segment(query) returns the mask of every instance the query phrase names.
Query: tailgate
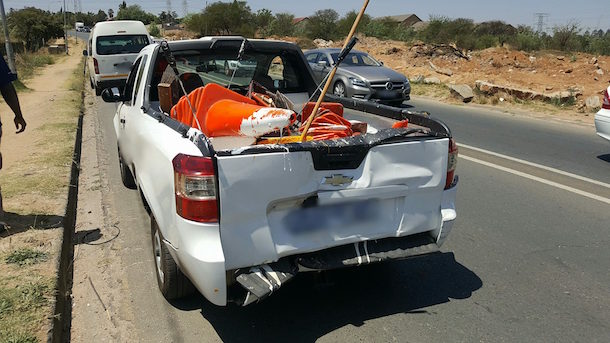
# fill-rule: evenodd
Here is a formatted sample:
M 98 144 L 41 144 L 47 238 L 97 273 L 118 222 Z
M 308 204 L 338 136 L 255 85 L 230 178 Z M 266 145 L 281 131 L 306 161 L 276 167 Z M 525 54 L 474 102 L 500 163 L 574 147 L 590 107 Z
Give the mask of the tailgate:
M 441 200 L 446 176 L 448 139 L 429 139 L 373 146 L 356 169 L 316 170 L 311 152 L 307 151 L 228 156 L 217 156 L 218 168 L 221 235 L 227 270 L 277 261 L 280 257 L 315 251 L 365 240 L 408 235 L 434 230 L 441 226 Z

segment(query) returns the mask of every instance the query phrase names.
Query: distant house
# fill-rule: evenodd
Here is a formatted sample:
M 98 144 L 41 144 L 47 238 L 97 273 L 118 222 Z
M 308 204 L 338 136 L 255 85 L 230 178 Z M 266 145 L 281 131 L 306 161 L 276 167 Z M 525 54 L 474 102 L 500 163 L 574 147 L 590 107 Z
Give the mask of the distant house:
M 299 18 L 294 18 L 292 22 L 294 27 L 294 34 L 298 36 L 304 34 L 306 30 L 307 23 L 309 22 L 309 18 L 307 17 L 297 17 Z
M 400 24 L 404 26 L 405 27 L 411 27 L 418 23 L 421 23 L 422 21 L 417 15 L 413 14 L 405 14 L 401 15 L 398 15 L 381 17 L 375 18 L 376 20 L 383 19 L 388 19 Z
M 294 18 L 292 22 L 294 26 L 295 25 L 301 25 L 306 23 L 309 19 L 308 17 L 297 17 L 299 18 Z

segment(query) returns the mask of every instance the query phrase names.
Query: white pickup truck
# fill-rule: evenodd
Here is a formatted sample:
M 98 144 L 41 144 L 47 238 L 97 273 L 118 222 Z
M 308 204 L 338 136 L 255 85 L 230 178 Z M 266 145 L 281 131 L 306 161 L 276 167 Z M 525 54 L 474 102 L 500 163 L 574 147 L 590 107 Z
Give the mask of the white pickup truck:
M 239 137 L 224 140 L 206 136 L 197 128 L 178 121 L 161 110 L 157 88 L 168 59 L 160 50 L 160 44 L 152 44 L 142 50 L 135 61 L 123 92 L 115 88 L 105 90 L 102 95 L 105 101 L 119 103 L 114 120 L 123 182 L 129 188 L 138 189 L 151 216 L 152 242 L 158 285 L 166 299 L 181 298 L 193 290 L 193 285 L 213 304 L 224 306 L 231 302 L 246 305 L 265 298 L 298 273 L 356 266 L 437 252 L 451 230 L 455 217 L 457 147 L 449 130 L 443 123 L 424 114 L 352 99 L 329 97 L 325 99 L 343 104 L 345 118 L 368 123 L 366 133 L 341 139 L 274 145 L 270 144 L 254 145 Z M 178 63 L 178 72 L 196 74 L 203 84 L 216 83 L 244 94 L 253 78 L 288 97 L 299 111 L 317 88 L 302 51 L 293 43 L 265 40 L 249 40 L 245 53 L 248 59 L 258 62 L 253 76 L 228 78 L 223 71 L 208 67 L 221 60 L 234 61 L 244 39 L 234 37 L 208 37 L 197 40 L 170 42 L 169 46 Z M 409 119 L 409 128 L 392 128 L 393 123 Z

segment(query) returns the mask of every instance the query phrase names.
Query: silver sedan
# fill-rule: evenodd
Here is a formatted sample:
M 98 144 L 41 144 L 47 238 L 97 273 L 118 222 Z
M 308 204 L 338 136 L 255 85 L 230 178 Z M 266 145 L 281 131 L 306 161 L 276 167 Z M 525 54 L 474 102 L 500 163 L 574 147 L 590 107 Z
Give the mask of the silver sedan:
M 378 61 L 366 53 L 356 50 L 352 50 L 341 64 L 333 80 L 331 89 L 333 94 L 341 96 L 364 100 L 378 101 L 395 105 L 399 105 L 403 102 L 410 99 L 411 86 L 407 77 L 391 69 L 384 66 L 382 62 Z M 330 71 L 330 69 L 336 62 L 341 49 L 335 48 L 309 50 L 304 53 L 311 67 L 317 82 L 321 82 Z

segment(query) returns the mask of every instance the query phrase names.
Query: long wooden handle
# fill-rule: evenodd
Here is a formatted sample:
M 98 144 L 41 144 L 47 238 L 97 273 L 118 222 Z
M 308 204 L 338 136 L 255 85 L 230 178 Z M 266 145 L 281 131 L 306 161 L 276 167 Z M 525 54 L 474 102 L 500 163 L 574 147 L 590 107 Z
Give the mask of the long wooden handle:
M 306 139 L 308 131 L 313 121 L 317 116 L 319 108 L 332 82 L 338 68 L 338 64 L 337 62 L 331 71 L 324 87 L 307 121 L 302 133 L 301 138 L 301 142 L 304 142 Z M 360 21 L 368 5 L 369 0 L 365 0 L 364 4 L 355 20 L 349 33 L 344 42 L 343 49 L 345 49 L 353 36 Z

